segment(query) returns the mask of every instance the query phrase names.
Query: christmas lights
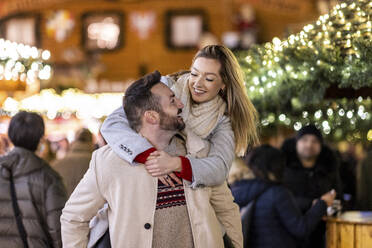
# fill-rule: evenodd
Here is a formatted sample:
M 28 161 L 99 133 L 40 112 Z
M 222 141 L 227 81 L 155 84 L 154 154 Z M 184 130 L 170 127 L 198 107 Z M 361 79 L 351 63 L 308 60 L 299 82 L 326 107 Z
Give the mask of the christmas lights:
M 347 87 L 357 89 L 364 87 L 372 87 L 372 35 L 371 28 L 372 2 L 365 0 L 358 0 L 340 4 L 328 13 L 320 17 L 316 22 L 306 25 L 300 33 L 291 35 L 285 40 L 274 38 L 272 42 L 255 46 L 249 50 L 238 53 L 238 59 L 244 70 L 247 92 L 261 115 L 261 122 L 263 129 L 281 125 L 292 127 L 297 130 L 309 123 L 315 123 L 328 138 L 337 140 L 345 138 L 349 141 L 367 141 L 367 133 L 372 125 L 371 120 L 372 107 L 370 98 L 354 100 L 324 100 L 326 90 L 332 85 L 341 88 Z

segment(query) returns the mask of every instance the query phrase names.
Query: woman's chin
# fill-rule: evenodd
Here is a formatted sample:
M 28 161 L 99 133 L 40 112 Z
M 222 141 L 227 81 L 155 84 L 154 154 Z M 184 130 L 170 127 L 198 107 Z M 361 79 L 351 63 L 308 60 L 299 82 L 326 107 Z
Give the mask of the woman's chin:
M 192 100 L 196 103 L 203 103 L 208 101 L 212 99 L 209 99 L 208 95 L 204 93 L 202 94 L 197 94 L 193 92 L 192 95 Z

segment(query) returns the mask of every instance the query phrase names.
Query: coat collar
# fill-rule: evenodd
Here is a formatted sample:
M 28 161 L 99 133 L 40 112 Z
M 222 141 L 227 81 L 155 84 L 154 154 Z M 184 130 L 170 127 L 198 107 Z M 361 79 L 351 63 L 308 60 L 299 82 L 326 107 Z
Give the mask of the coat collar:
M 48 164 L 40 158 L 33 152 L 29 150 L 25 149 L 21 147 L 14 147 L 8 154 L 0 158 L 0 175 L 5 178 L 9 178 L 11 171 L 14 177 L 18 177 L 29 174 L 34 171 L 37 170 Z

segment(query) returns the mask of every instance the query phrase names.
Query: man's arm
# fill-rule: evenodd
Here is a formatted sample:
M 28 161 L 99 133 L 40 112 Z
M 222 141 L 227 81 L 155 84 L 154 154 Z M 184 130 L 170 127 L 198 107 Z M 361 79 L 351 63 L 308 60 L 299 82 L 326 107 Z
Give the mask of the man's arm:
M 243 248 L 243 240 L 242 227 L 239 209 L 238 205 L 234 203 L 234 199 L 229 188 L 228 187 L 226 181 L 222 185 L 216 186 L 211 188 L 212 190 L 210 202 L 215 211 L 217 217 L 219 221 L 222 225 L 226 231 L 226 233 L 232 241 L 235 248 Z
M 64 248 L 83 248 L 87 247 L 89 231 L 89 221 L 95 216 L 97 212 L 104 204 L 105 200 L 101 192 L 102 188 L 102 173 L 97 173 L 96 160 L 97 152 L 94 152 L 90 164 L 89 168 L 83 178 L 78 185 L 67 202 L 64 209 L 62 210 L 61 223 L 62 240 Z

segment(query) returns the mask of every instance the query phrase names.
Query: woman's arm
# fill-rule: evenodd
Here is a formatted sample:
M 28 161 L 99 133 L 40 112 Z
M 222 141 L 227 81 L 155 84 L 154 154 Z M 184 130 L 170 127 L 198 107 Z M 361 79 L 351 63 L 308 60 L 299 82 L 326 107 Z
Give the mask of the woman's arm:
M 125 113 L 123 107 L 120 107 L 117 109 L 106 118 L 102 125 L 101 130 L 102 135 L 108 144 L 119 157 L 133 164 L 133 162 L 136 156 L 144 152 L 153 146 L 144 138 L 132 129 L 130 127 Z
M 191 165 L 192 175 L 192 186 L 194 187 L 202 185 L 209 186 L 221 185 L 227 178 L 234 156 L 235 145 L 234 136 L 229 119 L 228 117 L 224 117 L 213 132 L 210 139 L 211 147 L 208 157 L 196 159 L 190 156 L 186 156 Z M 118 156 L 127 161 L 133 162 L 136 156 L 152 148 L 151 144 L 146 139 L 142 137 L 130 128 L 123 109 L 122 106 L 107 117 L 101 128 L 101 133 L 109 145 Z M 158 164 L 161 170 L 166 170 L 163 163 L 162 165 Z M 173 165 L 169 164 L 168 165 L 173 168 Z M 152 164 L 153 168 L 157 165 Z M 183 161 L 178 160 L 180 164 Z
M 232 130 L 229 118 L 225 117 L 217 126 L 213 132 L 210 139 L 211 147 L 208 156 L 204 158 L 194 158 L 190 156 L 186 156 L 189 160 L 191 164 L 192 172 L 192 186 L 195 187 L 203 185 L 206 186 L 214 186 L 222 184 L 226 180 L 234 158 L 235 158 L 235 145 L 234 134 Z
M 318 200 L 313 207 L 312 207 L 303 215 L 300 210 L 297 206 L 295 201 L 291 193 L 287 190 L 279 190 L 279 187 L 276 193 L 275 191 L 275 209 L 276 209 L 281 222 L 291 234 L 295 237 L 299 239 L 303 239 L 313 231 L 316 226 L 321 220 L 322 216 L 326 215 L 327 205 L 324 200 Z
M 108 144 L 119 157 L 131 163 L 135 160 L 136 156 L 146 151 L 153 146 L 144 138 L 132 129 L 130 127 L 125 113 L 123 107 L 119 107 L 107 117 L 103 123 L 100 131 L 105 140 Z M 171 78 L 166 76 L 162 76 L 160 81 L 169 87 L 173 86 L 174 82 Z
M 229 117 L 224 117 L 213 132 L 209 140 L 211 144 L 210 150 L 208 156 L 204 158 L 195 158 L 190 155 L 177 157 L 173 157 L 164 152 L 158 152 L 157 156 L 149 156 L 150 159 L 145 162 L 147 171 L 153 176 L 158 176 L 167 174 L 171 171 L 176 171 L 176 168 L 181 169 L 181 173 L 177 175 L 184 179 L 192 182 L 192 187 L 205 186 L 214 186 L 221 185 L 226 180 L 235 155 L 235 148 L 234 135 L 230 124 Z

